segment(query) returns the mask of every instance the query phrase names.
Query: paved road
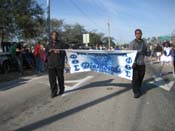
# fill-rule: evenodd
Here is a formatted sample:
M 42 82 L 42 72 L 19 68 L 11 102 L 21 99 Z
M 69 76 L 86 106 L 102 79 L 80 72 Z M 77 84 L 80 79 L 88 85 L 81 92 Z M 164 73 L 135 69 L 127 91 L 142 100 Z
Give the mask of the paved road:
M 50 93 L 48 83 L 48 79 L 46 75 L 40 76 L 41 77 L 35 76 L 27 77 L 12 81 L 4 84 L 0 84 L 0 131 L 9 131 L 13 130 L 20 131 L 34 130 L 41 131 L 114 131 L 175 131 L 175 92 L 173 87 L 168 90 L 159 87 L 165 86 L 173 80 L 170 74 L 165 74 L 163 78 L 156 81 L 153 76 L 158 70 L 158 64 L 156 65 L 147 65 L 147 71 L 143 88 L 144 95 L 139 99 L 134 99 L 131 89 L 130 81 L 120 78 L 92 72 L 73 74 L 72 75 L 68 74 L 65 75 L 66 81 L 66 92 L 64 96 L 59 96 L 53 99 L 50 98 Z

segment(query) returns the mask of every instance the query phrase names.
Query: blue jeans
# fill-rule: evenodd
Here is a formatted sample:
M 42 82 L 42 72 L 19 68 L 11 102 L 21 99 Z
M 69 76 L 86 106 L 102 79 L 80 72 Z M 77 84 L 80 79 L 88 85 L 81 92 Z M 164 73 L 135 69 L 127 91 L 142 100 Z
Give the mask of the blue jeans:
M 38 72 L 39 73 L 44 71 L 45 70 L 44 67 L 44 62 L 40 57 L 36 57 L 36 72 Z

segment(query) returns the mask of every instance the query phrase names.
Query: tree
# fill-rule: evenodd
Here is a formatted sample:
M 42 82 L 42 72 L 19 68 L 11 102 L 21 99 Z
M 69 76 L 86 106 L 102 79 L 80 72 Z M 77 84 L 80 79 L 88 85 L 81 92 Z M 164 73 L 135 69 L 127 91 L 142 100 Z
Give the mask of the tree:
M 104 36 L 104 34 L 102 33 L 96 33 L 96 31 L 92 31 L 91 33 L 90 31 L 90 41 L 89 45 L 92 46 L 97 46 L 95 45 L 101 43 L 99 44 L 103 43 L 101 42 Z
M 62 31 L 64 26 L 63 20 L 51 19 L 50 21 L 51 31 L 57 31 L 59 34 L 63 32 Z
M 173 43 L 174 45 L 175 43 L 175 29 L 174 29 L 171 36 L 171 40 Z
M 151 40 L 151 44 L 156 45 L 158 42 L 159 44 L 159 41 L 156 37 L 152 37 Z
M 62 37 L 63 41 L 67 43 L 68 44 L 76 43 L 78 44 L 82 44 L 83 42 L 83 38 L 82 40 L 83 33 L 87 32 L 84 28 L 84 27 L 79 24 L 71 25 L 66 25 L 68 24 L 64 25 L 64 29 L 62 30 L 64 30 L 62 34 Z
M 102 41 L 104 46 L 108 48 L 108 37 L 104 37 Z M 114 41 L 114 38 L 112 36 L 110 39 L 111 47 L 115 47 L 116 45 Z
M 2 32 L 2 38 L 1 38 L 3 41 L 3 35 L 6 39 L 10 39 L 8 38 L 13 37 L 13 39 L 25 39 L 34 38 L 39 35 L 43 32 L 42 28 L 44 23 L 43 18 L 43 10 L 35 0 L 1 0 L 0 3 L 0 25 Z

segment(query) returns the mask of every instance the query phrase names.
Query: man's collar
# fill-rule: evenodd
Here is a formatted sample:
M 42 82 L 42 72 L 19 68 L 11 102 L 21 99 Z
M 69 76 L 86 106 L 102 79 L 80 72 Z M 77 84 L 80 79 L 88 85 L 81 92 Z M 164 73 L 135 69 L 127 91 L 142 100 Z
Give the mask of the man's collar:
M 140 43 L 141 41 L 142 43 L 143 39 L 137 40 L 139 39 L 135 39 L 135 41 Z

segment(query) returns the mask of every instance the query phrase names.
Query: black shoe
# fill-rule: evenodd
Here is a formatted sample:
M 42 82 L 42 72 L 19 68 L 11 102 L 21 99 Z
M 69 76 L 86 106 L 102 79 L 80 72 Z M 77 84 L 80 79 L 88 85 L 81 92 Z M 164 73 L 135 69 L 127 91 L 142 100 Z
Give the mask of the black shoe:
M 51 95 L 51 98 L 54 98 L 58 96 L 56 93 L 55 95 Z
M 59 94 L 60 95 L 64 94 L 64 91 L 60 91 Z
M 51 93 L 51 98 L 53 98 L 59 95 L 56 94 L 58 93 Z
M 140 97 L 140 93 L 134 93 L 134 98 L 139 98 Z

